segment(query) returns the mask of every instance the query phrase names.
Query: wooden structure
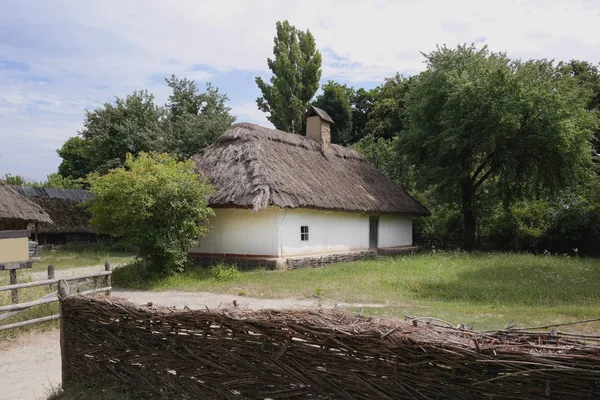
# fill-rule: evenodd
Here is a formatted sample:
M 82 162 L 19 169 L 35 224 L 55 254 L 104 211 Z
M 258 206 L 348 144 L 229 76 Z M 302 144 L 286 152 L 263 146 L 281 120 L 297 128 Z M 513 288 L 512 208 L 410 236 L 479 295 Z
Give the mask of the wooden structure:
M 59 279 L 54 279 L 54 266 L 48 266 L 48 279 L 39 281 L 15 284 L 0 286 L 0 292 L 7 291 L 11 291 L 14 295 L 20 290 L 36 287 L 47 286 L 51 290 L 55 287 L 58 289 L 47 294 L 36 300 L 27 302 L 0 306 L 0 321 L 8 318 L 20 312 L 36 306 L 57 302 L 62 291 L 67 294 L 71 291 L 75 294 L 84 294 L 103 293 L 107 296 L 111 294 L 112 289 L 111 282 L 112 270 L 110 262 L 106 261 L 105 266 L 105 271 L 81 276 Z M 61 318 L 59 313 L 29 320 L 12 323 L 13 324 L 0 325 L 0 331 L 48 321 Z M 80 291 L 80 287 L 83 282 L 90 287 Z M 72 290 L 69 289 L 67 282 L 72 282 Z
M 0 180 L 0 270 L 9 270 L 11 284 L 17 284 L 17 270 L 23 268 L 30 268 L 32 263 L 38 260 L 30 258 L 29 233 L 27 229 L 29 223 L 46 223 L 50 224 L 53 222 L 47 213 L 43 211 L 41 207 L 22 196 Z M 18 302 L 18 293 L 13 290 L 12 295 L 13 304 Z
M 89 211 L 84 207 L 84 203 L 91 199 L 92 195 L 87 190 L 71 189 L 63 189 L 23 186 L 11 186 L 11 188 L 42 208 L 52 219 L 53 223 L 42 223 L 30 224 L 29 228 L 35 241 L 41 244 L 64 244 L 95 241 L 99 238 L 88 226 L 91 215 Z

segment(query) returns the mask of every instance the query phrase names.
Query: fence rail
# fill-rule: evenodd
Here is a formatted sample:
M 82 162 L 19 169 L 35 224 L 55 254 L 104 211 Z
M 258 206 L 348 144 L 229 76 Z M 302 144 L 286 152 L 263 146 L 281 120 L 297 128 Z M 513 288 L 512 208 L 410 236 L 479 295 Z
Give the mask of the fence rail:
M 96 273 L 64 278 L 60 279 L 54 278 L 55 273 L 54 266 L 48 266 L 48 275 L 49 279 L 24 283 L 16 283 L 8 285 L 0 286 L 0 292 L 10 291 L 13 304 L 0 306 L 0 321 L 4 320 L 30 308 L 59 301 L 58 291 L 47 294 L 38 299 L 28 302 L 18 303 L 18 290 L 43 286 L 47 286 L 51 289 L 53 285 L 61 286 L 61 282 L 65 282 L 64 286 L 68 288 L 67 282 L 82 282 L 92 280 L 93 289 L 81 291 L 77 287 L 77 294 L 85 295 L 103 292 L 107 295 L 110 295 L 112 290 L 111 281 L 112 269 L 108 260 L 105 264 L 105 271 Z M 4 325 L 0 325 L 0 331 L 17 328 L 38 323 L 50 321 L 60 318 L 60 314 L 52 314 L 54 315 L 45 316 Z M 98 280 L 104 277 L 104 286 L 98 289 Z

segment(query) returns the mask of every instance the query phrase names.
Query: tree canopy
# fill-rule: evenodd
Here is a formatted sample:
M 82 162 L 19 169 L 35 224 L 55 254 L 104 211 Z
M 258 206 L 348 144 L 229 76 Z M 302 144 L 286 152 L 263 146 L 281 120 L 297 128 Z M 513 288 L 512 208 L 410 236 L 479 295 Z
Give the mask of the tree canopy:
M 230 113 L 230 108 L 226 106 L 227 98 L 208 83 L 206 92 L 200 92 L 194 81 L 172 77 L 166 80 L 172 91 L 167 104 L 163 107 L 155 104 L 154 96 L 146 91 L 136 91 L 124 98 L 116 97 L 114 104 L 106 102 L 103 106 L 85 113 L 84 127 L 77 135 L 67 140 L 57 152 L 62 159 L 58 172 L 64 177 L 75 179 L 82 178 L 91 172 L 107 173 L 110 169 L 123 166 L 128 153 L 136 155 L 142 152 L 156 151 L 176 154 L 182 159 L 186 159 L 211 143 L 231 126 L 235 119 Z
M 208 230 L 206 226 L 208 217 L 213 213 L 208 206 L 207 199 L 213 190 L 207 181 L 196 173 L 195 166 L 191 160 L 179 161 L 176 157 L 163 154 L 142 152 L 137 157 L 127 154 L 124 166 L 110 171 L 105 175 L 95 172 L 88 176 L 90 191 L 94 196 L 89 205 L 92 215 L 90 222 L 97 232 L 120 238 L 139 249 L 139 255 L 149 261 L 154 270 L 161 273 L 170 273 L 183 269 L 187 259 L 187 250 Z
M 165 151 L 179 155 L 183 159 L 187 159 L 203 148 L 208 146 L 230 127 L 236 118 L 230 114 L 231 108 L 226 106 L 227 96 L 219 93 L 209 82 L 204 93 L 199 91 L 194 81 L 185 78 L 179 79 L 173 75 L 170 79 L 165 79 L 173 91 L 166 106 L 166 119 L 164 125 Z
M 354 92 L 353 88 L 338 83 L 333 81 L 330 81 L 322 86 L 323 93 L 318 96 L 312 104 L 325 110 L 332 118 L 335 122 L 331 128 L 331 141 L 332 143 L 345 145 L 351 143 L 352 137 L 352 120 L 353 114 L 352 101 L 354 96 Z
M 316 48 L 315 40 L 310 31 L 303 32 L 297 29 L 287 21 L 275 23 L 277 33 L 274 39 L 274 59 L 268 59 L 267 64 L 272 73 L 271 84 L 267 84 L 261 77 L 256 77 L 256 82 L 263 95 L 256 100 L 259 110 L 270 114 L 266 117 L 276 128 L 288 132 L 301 133 L 304 121 L 304 115 L 312 98 L 318 89 L 321 76 L 321 54 Z
M 590 141 L 597 121 L 586 108 L 590 95 L 573 77 L 557 73 L 557 68 L 552 62 L 545 60 L 523 62 L 510 59 L 501 53 L 494 53 L 485 48 L 479 50 L 472 46 L 459 46 L 456 50 L 443 47 L 426 55 L 427 69 L 414 80 L 407 94 L 405 104 L 409 128 L 401 135 L 398 148 L 416 168 L 416 177 L 424 187 L 432 187 L 439 197 L 459 204 L 463 215 L 465 248 L 474 248 L 477 211 L 475 206 L 484 184 L 497 185 L 504 188 L 505 199 L 510 200 L 525 189 L 552 188 L 563 187 L 576 179 L 577 174 L 589 166 L 591 155 Z

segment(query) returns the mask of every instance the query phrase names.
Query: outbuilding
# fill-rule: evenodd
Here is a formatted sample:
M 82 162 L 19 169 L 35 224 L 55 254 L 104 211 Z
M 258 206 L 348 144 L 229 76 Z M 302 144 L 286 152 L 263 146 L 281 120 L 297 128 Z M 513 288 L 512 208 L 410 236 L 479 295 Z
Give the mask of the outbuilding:
M 217 190 L 209 201 L 216 214 L 211 221 L 211 230 L 190 252 L 191 256 L 213 259 L 231 259 L 244 264 L 277 263 L 278 267 L 292 268 L 300 266 L 358 259 L 370 254 L 398 252 L 413 249 L 413 217 L 429 215 L 429 211 L 402 188 L 376 169 L 359 153 L 353 149 L 331 143 L 330 131 L 332 120 L 324 110 L 313 107 L 306 115 L 307 136 L 285 132 L 248 123 L 236 124 L 213 144 L 192 158 L 199 169 L 210 181 Z

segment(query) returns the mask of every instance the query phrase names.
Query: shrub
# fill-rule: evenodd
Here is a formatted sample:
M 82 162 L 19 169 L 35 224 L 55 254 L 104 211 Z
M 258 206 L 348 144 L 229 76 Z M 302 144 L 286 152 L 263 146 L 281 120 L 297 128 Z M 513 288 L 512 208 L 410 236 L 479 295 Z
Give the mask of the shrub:
M 210 271 L 213 278 L 218 281 L 230 281 L 235 279 L 240 276 L 240 272 L 235 265 L 219 263 L 210 267 Z
M 187 250 L 207 231 L 206 224 L 209 216 L 214 215 L 206 200 L 213 191 L 207 180 L 196 173 L 194 163 L 190 160 L 180 163 L 176 157 L 165 154 L 147 153 L 140 153 L 136 159 L 129 153 L 123 167 L 111 170 L 108 174 L 101 176 L 97 172 L 88 176 L 90 191 L 94 196 L 89 205 L 92 215 L 90 222 L 97 232 L 123 238 L 125 242 L 138 248 L 139 255 L 145 260 L 150 262 L 149 268 L 157 274 L 170 274 L 183 270 L 187 261 Z

